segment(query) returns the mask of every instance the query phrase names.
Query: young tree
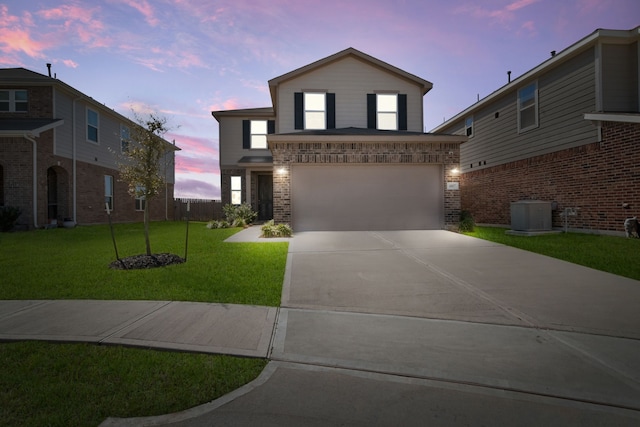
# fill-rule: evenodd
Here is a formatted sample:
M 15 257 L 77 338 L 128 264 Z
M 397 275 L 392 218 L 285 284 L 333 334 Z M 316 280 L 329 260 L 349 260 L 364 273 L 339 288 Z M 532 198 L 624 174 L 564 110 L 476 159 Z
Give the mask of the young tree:
M 146 249 L 146 254 L 151 256 L 151 249 L 149 237 L 149 201 L 159 194 L 164 184 L 164 179 L 161 173 L 161 160 L 168 150 L 166 141 L 162 136 L 169 130 L 166 126 L 166 119 L 151 113 L 146 120 L 136 116 L 139 126 L 132 130 L 131 138 L 128 148 L 124 154 L 125 160 L 120 166 L 121 180 L 128 184 L 128 193 L 134 197 L 142 199 L 144 206 L 144 230 Z

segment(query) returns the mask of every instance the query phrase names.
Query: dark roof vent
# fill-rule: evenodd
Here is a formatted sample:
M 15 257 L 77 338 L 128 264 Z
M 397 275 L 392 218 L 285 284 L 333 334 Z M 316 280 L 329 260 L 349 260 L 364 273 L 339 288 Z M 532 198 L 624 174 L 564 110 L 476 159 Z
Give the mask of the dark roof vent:
M 51 68 L 52 64 L 51 63 L 47 63 L 46 65 L 48 70 L 48 76 L 51 78 L 52 77 L 51 72 Z

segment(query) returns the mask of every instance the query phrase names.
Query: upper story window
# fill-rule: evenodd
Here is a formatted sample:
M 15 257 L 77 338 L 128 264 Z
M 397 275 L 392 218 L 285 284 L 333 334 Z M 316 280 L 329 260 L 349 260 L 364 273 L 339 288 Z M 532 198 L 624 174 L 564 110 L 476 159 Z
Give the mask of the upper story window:
M 91 109 L 87 108 L 87 140 L 98 144 L 99 117 L 98 112 Z
M 268 149 L 267 139 L 267 135 L 275 133 L 275 120 L 242 120 L 243 132 L 243 149 Z
M 408 129 L 407 98 L 407 94 L 389 93 L 372 93 L 367 95 L 367 126 L 369 129 L 388 130 L 398 130 L 403 131 Z
M 298 92 L 294 93 L 294 109 L 295 113 L 294 122 L 294 128 L 300 130 L 305 129 L 312 130 L 335 129 L 336 125 L 335 100 L 335 93 L 312 91 L 307 92 Z
M 267 137 L 268 131 L 267 120 L 250 120 L 250 149 L 267 149 Z
M 308 93 L 304 92 L 304 129 L 309 129 L 313 130 L 322 129 L 326 129 L 326 120 L 325 116 L 326 112 L 326 108 L 325 93 Z
M 538 98 L 537 83 L 535 82 L 518 90 L 518 131 L 524 131 L 538 126 Z
M 474 120 L 473 116 L 472 116 L 465 118 L 465 133 L 467 137 L 473 137 L 474 132 L 473 130 Z
M 28 112 L 28 94 L 27 90 L 0 90 L 0 112 Z
M 129 148 L 130 140 L 130 128 L 124 125 L 121 125 L 120 131 L 121 147 L 121 152 L 124 153 L 128 152 Z
M 398 130 L 398 94 L 377 94 L 376 104 L 377 108 L 377 129 L 384 130 Z

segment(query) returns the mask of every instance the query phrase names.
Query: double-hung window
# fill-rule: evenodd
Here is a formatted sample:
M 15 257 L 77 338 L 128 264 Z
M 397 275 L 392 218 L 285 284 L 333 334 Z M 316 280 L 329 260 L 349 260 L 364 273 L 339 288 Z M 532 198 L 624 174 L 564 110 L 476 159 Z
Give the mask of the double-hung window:
M 130 128 L 124 125 L 121 125 L 120 132 L 121 148 L 121 152 L 124 153 L 128 152 L 129 148 L 130 140 Z
M 377 108 L 377 129 L 382 130 L 398 130 L 398 94 L 377 94 L 376 104 Z
M 312 130 L 326 129 L 326 93 L 308 92 L 304 92 L 304 128 Z
M 250 149 L 267 149 L 267 137 L 268 131 L 267 120 L 250 120 Z
M 231 189 L 231 205 L 240 205 L 242 202 L 242 176 L 231 176 L 230 191 Z
M 136 187 L 135 206 L 135 210 L 138 211 L 143 211 L 145 210 L 146 202 L 146 198 L 143 193 L 144 193 L 145 188 L 146 187 L 137 185 Z
M 473 137 L 474 133 L 473 124 L 474 124 L 474 120 L 473 116 L 470 116 L 465 119 L 465 132 L 466 136 L 470 138 Z
M 108 210 L 111 211 L 113 210 L 114 194 L 114 185 L 113 187 L 114 180 L 113 176 L 105 175 L 105 202 L 106 204 L 105 209 L 108 205 Z
M 94 110 L 87 108 L 87 140 L 91 142 L 98 143 L 99 125 L 99 117 L 98 113 Z
M 0 112 L 16 112 L 20 113 L 24 112 L 28 112 L 28 94 L 27 90 L 0 90 Z
M 538 96 L 537 83 L 536 82 L 524 87 L 518 91 L 518 131 L 525 131 L 538 126 Z

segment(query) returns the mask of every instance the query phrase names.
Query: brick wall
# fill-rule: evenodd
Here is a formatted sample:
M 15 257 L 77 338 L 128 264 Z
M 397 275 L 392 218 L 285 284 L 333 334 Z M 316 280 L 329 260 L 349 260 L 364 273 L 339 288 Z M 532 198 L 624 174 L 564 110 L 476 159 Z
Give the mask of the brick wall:
M 510 225 L 510 203 L 520 200 L 542 200 L 556 202 L 558 207 L 552 212 L 553 227 L 564 227 L 564 216 L 560 214 L 567 208 L 578 208 L 577 215 L 568 217 L 568 227 L 574 229 L 622 232 L 624 219 L 629 216 L 640 215 L 640 131 L 640 124 L 604 122 L 602 126 L 602 142 L 589 144 L 578 147 L 463 174 L 461 178 L 461 208 L 471 212 L 477 223 Z M 631 204 L 631 209 L 622 209 L 623 203 Z
M 459 177 L 451 172 L 454 167 L 458 167 L 459 161 L 459 143 L 433 143 L 429 142 L 409 143 L 393 143 L 355 142 L 351 143 L 333 142 L 280 142 L 269 144 L 273 155 L 274 175 L 274 221 L 291 224 L 291 195 L 290 166 L 297 163 L 334 164 L 435 164 L 444 165 L 445 172 L 444 193 L 445 224 L 450 227 L 459 223 L 460 201 L 459 190 L 446 190 L 446 182 L 458 182 Z

